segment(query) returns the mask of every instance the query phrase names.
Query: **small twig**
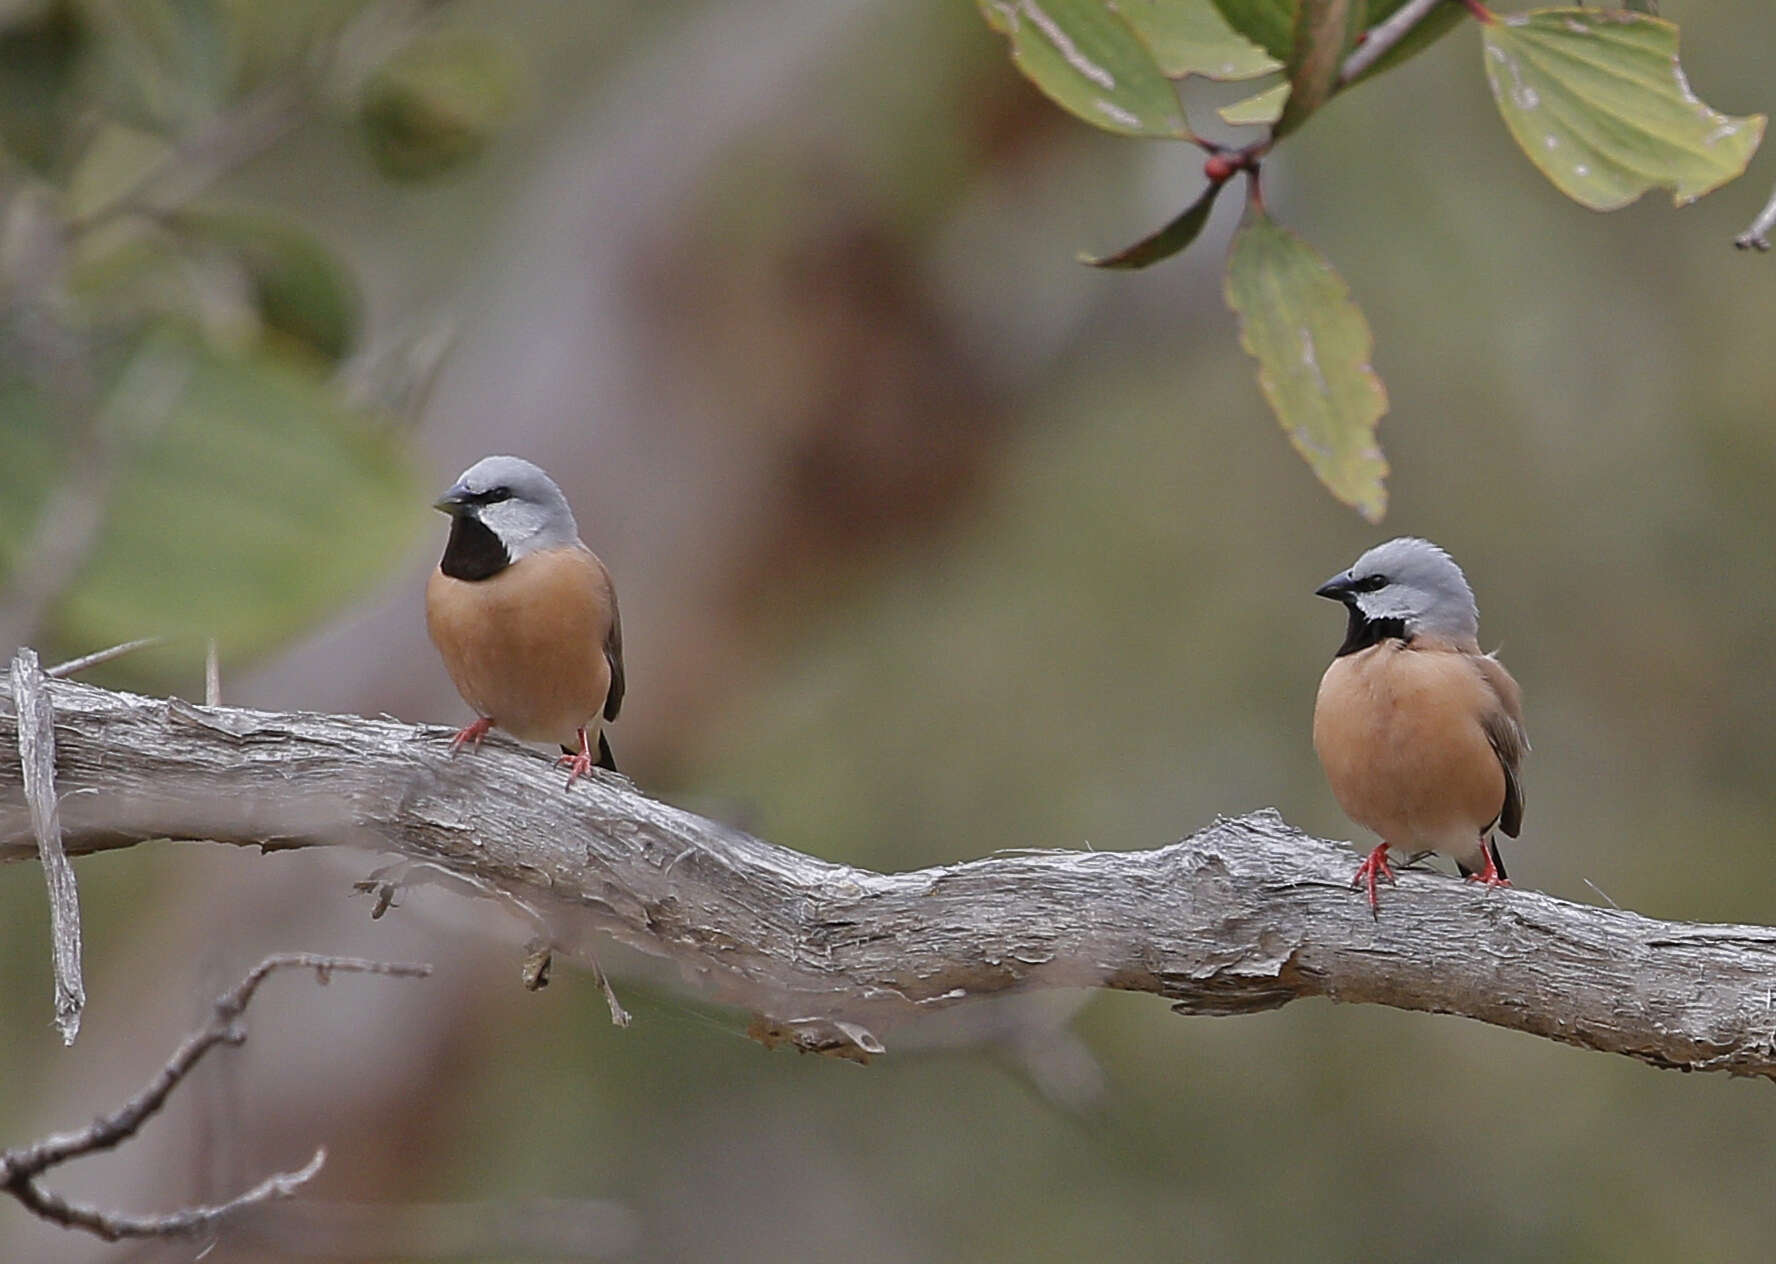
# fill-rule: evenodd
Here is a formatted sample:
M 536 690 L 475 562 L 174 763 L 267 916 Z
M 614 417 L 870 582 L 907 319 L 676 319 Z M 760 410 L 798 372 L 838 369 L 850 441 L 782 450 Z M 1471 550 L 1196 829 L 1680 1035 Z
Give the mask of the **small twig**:
M 1610 895 L 1589 878 L 1583 878 L 1584 883 L 1605 900 L 1611 907 L 1619 910 L 1622 907 Z
M 596 981 L 601 989 L 608 1006 L 612 1023 L 619 1028 L 626 1028 L 631 1025 L 632 1016 L 621 1004 L 605 972 L 594 954 L 591 959 Z
M 1400 42 L 1414 28 L 1445 0 L 1409 0 L 1386 20 L 1368 32 L 1362 44 L 1350 53 L 1339 71 L 1339 86 L 1348 85 L 1367 72 Z
M 22 646 L 13 657 L 10 673 L 18 724 L 18 744 L 24 791 L 46 883 L 50 908 L 56 1020 L 65 1044 L 71 1045 L 77 1036 L 85 1001 L 81 962 L 81 929 L 78 894 L 74 873 L 64 850 L 55 782 L 54 712 L 45 690 L 45 678 L 34 650 Z
M 1747 230 L 1735 239 L 1734 244 L 1739 250 L 1755 249 L 1761 252 L 1768 252 L 1772 247 L 1767 235 L 1776 227 L 1776 192 L 1773 192 L 1769 200 Z
M 45 670 L 44 675 L 53 679 L 67 678 L 94 667 L 101 665 L 138 650 L 162 644 L 166 638 L 159 636 L 151 636 L 122 643 L 53 666 Z
M 430 965 L 392 963 L 300 953 L 269 956 L 245 976 L 241 983 L 216 1001 L 212 1017 L 204 1027 L 188 1035 L 149 1084 L 116 1111 L 75 1132 L 53 1134 L 34 1143 L 0 1153 L 0 1186 L 38 1216 L 65 1226 L 85 1229 L 106 1240 L 186 1235 L 209 1228 L 237 1210 L 288 1196 L 318 1172 L 326 1156 L 323 1148 L 301 1169 L 269 1176 L 245 1192 L 223 1203 L 186 1208 L 170 1213 L 134 1216 L 71 1203 L 36 1184 L 45 1171 L 75 1158 L 111 1149 L 130 1138 L 154 1115 L 207 1052 L 220 1044 L 241 1045 L 247 1036 L 241 1018 L 261 983 L 275 971 L 288 968 L 313 969 L 324 985 L 335 971 L 415 977 L 430 975 Z
M 216 638 L 212 637 L 207 639 L 205 665 L 205 705 L 209 707 L 220 707 L 222 702 L 218 645 Z

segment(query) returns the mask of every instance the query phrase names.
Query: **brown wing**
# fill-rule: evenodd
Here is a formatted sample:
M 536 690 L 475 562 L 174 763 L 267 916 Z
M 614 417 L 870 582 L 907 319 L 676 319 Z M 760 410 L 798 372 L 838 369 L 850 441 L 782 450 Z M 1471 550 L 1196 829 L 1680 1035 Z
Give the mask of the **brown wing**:
M 615 721 L 620 711 L 626 688 L 620 617 L 614 586 L 609 580 L 607 571 L 606 580 L 610 597 L 610 625 L 604 641 L 603 651 L 610 668 L 610 683 L 603 709 L 604 718 L 608 721 Z
M 1483 714 L 1482 725 L 1505 773 L 1506 785 L 1505 799 L 1497 826 L 1510 837 L 1519 836 L 1524 806 L 1520 767 L 1523 755 L 1530 747 L 1524 730 L 1520 687 L 1502 663 L 1488 654 L 1473 659 L 1498 700 L 1500 706 Z

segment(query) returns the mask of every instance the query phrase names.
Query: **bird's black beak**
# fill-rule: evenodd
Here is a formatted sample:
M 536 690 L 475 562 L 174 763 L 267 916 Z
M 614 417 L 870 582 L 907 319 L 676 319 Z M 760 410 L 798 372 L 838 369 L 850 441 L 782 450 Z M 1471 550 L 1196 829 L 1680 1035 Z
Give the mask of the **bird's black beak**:
M 472 494 L 466 485 L 458 482 L 432 504 L 435 509 L 454 517 L 464 514 L 472 503 Z
M 1355 591 L 1355 580 L 1349 571 L 1334 576 L 1315 590 L 1315 595 L 1345 603 Z

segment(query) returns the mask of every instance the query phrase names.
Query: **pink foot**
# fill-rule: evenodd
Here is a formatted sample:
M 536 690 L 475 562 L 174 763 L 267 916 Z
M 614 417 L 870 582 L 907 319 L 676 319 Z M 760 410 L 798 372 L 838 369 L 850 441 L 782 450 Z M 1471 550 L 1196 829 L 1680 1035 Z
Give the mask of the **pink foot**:
M 1379 907 L 1377 889 L 1378 879 L 1394 886 L 1396 882 L 1395 875 L 1387 860 L 1388 845 L 1384 843 L 1375 848 L 1360 865 L 1350 884 L 1353 889 L 1361 889 L 1366 885 L 1368 901 L 1373 915 L 1378 915 Z
M 588 742 L 585 727 L 577 729 L 581 749 L 578 753 L 564 754 L 556 761 L 558 767 L 565 764 L 569 767 L 570 773 L 566 786 L 569 791 L 579 777 L 589 775 L 594 765 L 593 759 L 588 751 Z
M 1512 882 L 1499 871 L 1494 857 L 1492 843 L 1488 840 L 1483 843 L 1483 852 L 1485 859 L 1484 867 L 1480 873 L 1466 875 L 1466 881 L 1478 882 L 1489 888 L 1510 887 Z
M 453 756 L 464 743 L 470 744 L 472 750 L 478 750 L 483 738 L 494 726 L 494 722 L 491 718 L 482 717 L 457 732 L 451 742 L 451 752 Z

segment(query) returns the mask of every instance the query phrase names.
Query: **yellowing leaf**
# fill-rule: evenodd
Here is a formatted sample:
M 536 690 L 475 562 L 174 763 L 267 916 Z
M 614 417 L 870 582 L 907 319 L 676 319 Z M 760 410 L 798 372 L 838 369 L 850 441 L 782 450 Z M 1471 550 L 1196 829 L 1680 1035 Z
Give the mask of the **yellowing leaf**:
M 1280 117 L 1290 92 L 1290 84 L 1285 80 L 1262 90 L 1251 96 L 1217 109 L 1217 114 L 1226 122 L 1232 125 L 1268 125 L 1276 122 Z
M 1240 318 L 1242 347 L 1257 359 L 1259 385 L 1290 439 L 1326 488 L 1373 523 L 1385 513 L 1387 464 L 1375 441 L 1376 426 L 1387 405 L 1386 391 L 1370 364 L 1373 342 L 1365 317 L 1350 300 L 1347 284 L 1312 247 L 1256 210 L 1236 234 L 1230 255 L 1226 289 L 1227 301 Z
M 1706 105 L 1693 94 L 1678 61 L 1678 28 L 1670 22 L 1639 13 L 1566 7 L 1498 18 L 1483 27 L 1484 66 L 1502 117 L 1527 156 L 1564 194 L 1592 210 L 1607 211 L 1627 205 L 1653 187 L 1669 188 L 1680 206 L 1741 175 L 1762 138 L 1765 116 L 1730 117 Z
M 1176 79 L 1193 74 L 1219 80 L 1233 81 L 1253 78 L 1280 69 L 1280 63 L 1230 27 L 1210 0 L 1116 0 L 1116 9 L 1144 39 L 1165 74 Z
M 1054 101 L 1086 122 L 1115 133 L 1154 137 L 1188 138 L 1189 132 L 1174 87 L 1134 28 L 1106 0 L 977 0 L 989 24 L 1010 39 L 1013 60 L 1023 74 Z

